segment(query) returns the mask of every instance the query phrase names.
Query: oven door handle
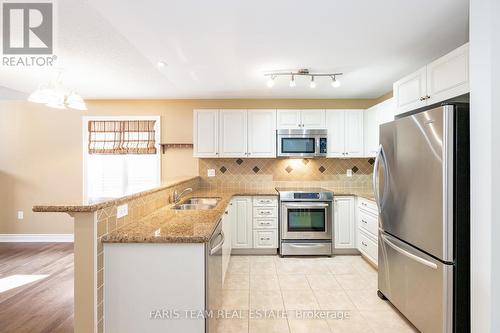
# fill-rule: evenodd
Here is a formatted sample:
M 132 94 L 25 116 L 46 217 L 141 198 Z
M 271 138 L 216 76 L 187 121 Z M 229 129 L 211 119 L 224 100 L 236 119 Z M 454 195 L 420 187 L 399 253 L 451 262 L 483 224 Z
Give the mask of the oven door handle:
M 291 203 L 285 203 L 284 206 L 288 208 L 288 207 L 297 208 L 325 208 L 329 206 L 329 204 L 325 203 L 309 203 L 305 204 Z

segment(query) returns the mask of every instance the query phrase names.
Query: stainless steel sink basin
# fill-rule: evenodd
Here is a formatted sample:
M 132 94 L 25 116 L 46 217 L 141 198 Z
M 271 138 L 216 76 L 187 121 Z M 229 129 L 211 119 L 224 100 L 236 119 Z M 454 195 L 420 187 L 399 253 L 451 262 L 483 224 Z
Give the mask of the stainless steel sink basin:
M 188 199 L 179 204 L 174 205 L 171 209 L 178 210 L 208 210 L 214 208 L 221 199 L 222 198 L 204 198 L 194 197 L 189 199 Z
M 222 198 L 214 197 L 192 197 L 182 202 L 182 204 L 201 205 L 213 205 L 215 206 L 221 199 Z

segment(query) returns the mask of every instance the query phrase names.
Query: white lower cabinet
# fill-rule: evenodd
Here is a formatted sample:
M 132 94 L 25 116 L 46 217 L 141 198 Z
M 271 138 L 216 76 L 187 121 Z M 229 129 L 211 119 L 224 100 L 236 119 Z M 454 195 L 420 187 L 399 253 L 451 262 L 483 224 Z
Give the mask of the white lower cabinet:
M 254 197 L 236 197 L 231 201 L 230 218 L 232 225 L 232 248 L 237 249 L 273 249 L 278 248 L 278 201 L 276 196 L 256 196 Z
M 355 203 L 355 197 L 351 196 L 339 196 L 334 198 L 334 233 L 335 249 L 356 249 L 356 241 L 355 234 L 356 236 Z
M 357 246 L 362 255 L 376 265 L 378 265 L 378 209 L 376 204 L 374 201 L 363 198 L 358 198 L 357 211 Z
M 277 229 L 262 229 L 260 230 L 254 230 L 253 233 L 253 240 L 254 248 L 277 248 L 278 246 L 278 240 Z
M 231 214 L 232 232 L 232 238 L 231 240 L 232 248 L 253 248 L 252 219 L 252 197 L 236 197 L 231 200 L 232 206 Z

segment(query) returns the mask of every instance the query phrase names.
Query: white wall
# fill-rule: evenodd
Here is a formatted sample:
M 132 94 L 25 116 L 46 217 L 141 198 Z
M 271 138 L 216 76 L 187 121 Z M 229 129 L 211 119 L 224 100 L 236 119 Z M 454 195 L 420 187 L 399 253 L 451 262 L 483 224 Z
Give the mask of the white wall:
M 472 332 L 500 332 L 500 217 L 498 212 L 500 203 L 500 36 L 500 0 L 470 0 L 470 63 L 471 95 L 471 214 L 472 288 Z

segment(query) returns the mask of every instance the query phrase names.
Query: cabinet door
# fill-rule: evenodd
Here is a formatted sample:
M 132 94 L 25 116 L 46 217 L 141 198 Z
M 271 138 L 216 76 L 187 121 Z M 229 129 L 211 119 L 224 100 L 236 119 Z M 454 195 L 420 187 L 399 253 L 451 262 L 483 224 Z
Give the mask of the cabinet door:
M 326 110 L 326 125 L 328 133 L 327 150 L 327 157 L 345 157 L 345 116 L 344 118 L 345 110 Z
M 301 112 L 300 110 L 290 109 L 280 109 L 282 110 L 277 110 L 277 124 L 279 129 L 284 129 L 303 128 L 299 125 L 301 125 Z
M 252 223 L 252 199 L 249 197 L 235 197 L 233 200 L 233 215 L 231 219 L 232 225 L 232 248 L 252 248 L 253 244 Z
M 276 157 L 276 110 L 248 110 L 248 157 Z
M 356 230 L 354 197 L 336 197 L 334 200 L 334 230 L 335 248 L 340 249 L 351 249 L 356 248 L 356 241 L 355 236 Z
M 396 114 L 400 114 L 427 105 L 426 100 L 420 100 L 427 95 L 426 86 L 426 67 L 423 68 L 413 73 L 394 83 L 393 90 L 394 96 L 396 103 Z
M 363 129 L 363 110 L 345 110 L 345 157 L 362 157 L 364 154 Z
M 225 110 L 220 110 L 219 116 L 220 120 L 219 143 L 219 157 L 246 157 L 247 149 L 247 111 L 238 109 L 227 109 Z
M 302 128 L 322 129 L 326 128 L 325 110 L 302 110 L 301 114 L 301 118 Z
M 379 125 L 377 119 L 377 113 L 380 105 L 376 105 L 369 108 L 364 111 L 363 121 L 363 125 L 364 155 L 366 157 L 375 157 L 377 153 L 379 141 Z
M 429 105 L 455 97 L 469 92 L 469 44 L 467 43 L 433 62 L 427 66 L 427 94 L 430 98 L 426 101 Z
M 193 110 L 193 145 L 194 143 L 193 154 L 196 157 L 217 157 L 218 153 L 218 118 L 219 110 L 211 109 L 200 109 L 198 110 Z
M 390 122 L 394 120 L 395 105 L 394 98 L 390 98 L 377 105 L 377 122 L 379 126 L 386 123 Z M 377 135 L 377 140 L 378 138 L 378 133 Z

